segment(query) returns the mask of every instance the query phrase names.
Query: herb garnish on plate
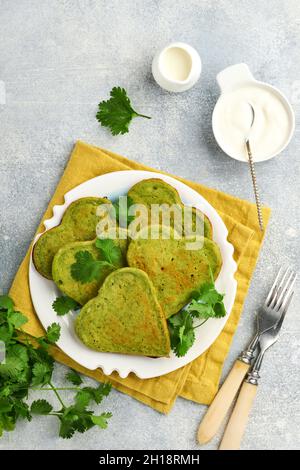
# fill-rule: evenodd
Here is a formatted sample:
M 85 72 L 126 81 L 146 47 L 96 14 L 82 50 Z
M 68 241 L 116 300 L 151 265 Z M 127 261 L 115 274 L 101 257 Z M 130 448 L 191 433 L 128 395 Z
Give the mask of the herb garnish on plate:
M 168 319 L 168 324 L 170 335 L 172 349 L 177 356 L 180 357 L 184 356 L 194 343 L 195 339 L 195 329 L 201 326 L 210 318 L 219 318 L 224 317 L 226 313 L 223 301 L 224 295 L 219 293 L 216 289 L 212 275 L 211 276 L 211 281 L 203 284 L 194 294 L 191 302 L 178 313 Z M 194 319 L 204 320 L 198 324 L 194 324 Z
M 53 310 L 58 314 L 56 315 L 62 316 L 68 313 L 72 310 L 77 310 L 81 307 L 80 306 L 77 302 L 68 296 L 64 295 L 56 298 L 52 305 Z
M 103 259 L 99 260 L 95 259 L 91 253 L 87 251 L 78 251 L 75 256 L 76 262 L 71 265 L 71 274 L 74 280 L 79 281 L 82 283 L 87 283 L 99 279 L 104 268 L 109 268 L 114 270 L 119 268 L 123 257 L 121 249 L 115 242 L 114 240 L 106 238 L 108 239 L 98 239 L 95 241 L 95 245 L 101 253 Z

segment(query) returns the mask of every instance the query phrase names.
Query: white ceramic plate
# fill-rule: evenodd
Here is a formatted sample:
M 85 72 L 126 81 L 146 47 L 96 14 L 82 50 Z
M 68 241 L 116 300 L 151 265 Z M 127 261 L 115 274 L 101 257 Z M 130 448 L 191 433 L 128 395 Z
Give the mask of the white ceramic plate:
M 59 291 L 53 282 L 42 277 L 36 270 L 31 259 L 29 270 L 29 278 L 31 295 L 34 307 L 42 325 L 46 328 L 54 322 L 58 322 L 61 327 L 61 335 L 57 344 L 61 349 L 65 353 L 79 364 L 92 370 L 100 367 L 107 376 L 116 370 L 123 379 L 132 371 L 139 377 L 144 379 L 159 376 L 175 370 L 189 363 L 203 353 L 216 339 L 226 323 L 234 302 L 237 284 L 234 275 L 236 268 L 236 264 L 233 259 L 233 247 L 227 240 L 228 233 L 224 223 L 213 207 L 201 196 L 195 191 L 184 184 L 168 176 L 146 171 L 135 171 L 130 170 L 110 173 L 94 178 L 78 186 L 65 194 L 65 204 L 53 207 L 53 217 L 44 223 L 46 230 L 57 226 L 60 222 L 63 214 L 70 203 L 82 197 L 100 197 L 107 196 L 111 201 L 122 195 L 126 195 L 131 186 L 144 179 L 156 177 L 162 179 L 177 189 L 184 204 L 195 206 L 204 212 L 209 218 L 213 227 L 214 239 L 218 244 L 222 253 L 223 263 L 221 271 L 216 282 L 217 289 L 225 295 L 224 301 L 227 313 L 226 317 L 219 319 L 211 319 L 202 326 L 196 330 L 196 340 L 193 346 L 184 357 L 178 358 L 172 353 L 169 358 L 156 358 L 96 352 L 88 348 L 79 340 L 74 331 L 74 321 L 76 314 L 72 313 L 62 317 L 57 316 L 52 307 L 52 303 L 59 294 Z

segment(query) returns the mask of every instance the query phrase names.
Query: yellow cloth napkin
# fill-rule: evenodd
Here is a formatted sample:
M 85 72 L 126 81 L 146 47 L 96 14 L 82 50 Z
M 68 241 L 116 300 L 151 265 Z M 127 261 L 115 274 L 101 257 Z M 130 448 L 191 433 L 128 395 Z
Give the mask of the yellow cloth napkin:
M 200 193 L 219 211 L 229 231 L 228 240 L 233 244 L 235 251 L 234 255 L 238 265 L 236 276 L 238 287 L 235 303 L 230 316 L 223 330 L 215 342 L 205 353 L 188 365 L 178 370 L 158 378 L 142 380 L 131 374 L 125 379 L 121 379 L 116 372 L 108 377 L 104 376 L 101 370 L 91 371 L 80 366 L 72 360 L 57 347 L 53 348 L 53 354 L 56 360 L 85 374 L 99 381 L 104 381 L 109 379 L 115 388 L 126 393 L 161 412 L 168 413 L 172 407 L 178 395 L 203 404 L 210 404 L 217 390 L 223 364 L 229 350 L 233 336 L 239 320 L 243 305 L 258 256 L 264 235 L 257 229 L 257 217 L 255 205 L 196 183 L 177 178 Z M 57 188 L 39 227 L 38 232 L 43 229 L 43 220 L 51 218 L 53 205 L 64 203 L 64 194 L 84 181 L 102 174 L 114 171 L 131 169 L 136 170 L 155 170 L 106 150 L 91 146 L 82 142 L 77 142 Z M 43 334 L 43 329 L 36 315 L 31 301 L 28 278 L 28 271 L 31 246 L 18 271 L 11 287 L 10 294 L 19 310 L 27 316 L 29 321 L 26 325 L 26 331 L 32 335 L 38 336 Z M 266 227 L 270 214 L 270 209 L 263 208 L 264 223 Z M 101 196 L 101 187 L 98 194 Z

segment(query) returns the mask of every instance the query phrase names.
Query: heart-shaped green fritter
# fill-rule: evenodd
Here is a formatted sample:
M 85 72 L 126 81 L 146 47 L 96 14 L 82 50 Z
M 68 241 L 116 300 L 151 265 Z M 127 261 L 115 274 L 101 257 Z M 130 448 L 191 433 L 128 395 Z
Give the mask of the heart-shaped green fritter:
M 93 240 L 96 236 L 96 227 L 101 217 L 97 216 L 96 212 L 99 205 L 111 203 L 107 198 L 87 197 L 74 201 L 66 210 L 61 221 L 60 225 L 49 230 L 42 234 L 35 244 L 33 251 L 33 262 L 35 267 L 40 274 L 49 279 L 52 279 L 52 264 L 54 256 L 60 248 L 69 243 L 77 241 L 88 241 Z
M 140 236 L 129 243 L 127 254 L 128 265 L 142 270 L 147 273 L 155 288 L 157 293 L 157 297 L 164 312 L 167 318 L 176 313 L 190 301 L 193 293 L 196 290 L 204 283 L 211 279 L 211 274 L 215 280 L 221 270 L 222 260 L 220 250 L 217 244 L 212 240 L 200 236 L 197 240 L 199 244 L 196 249 L 191 249 L 190 243 L 195 241 L 195 238 L 185 238 L 175 239 L 174 235 L 168 239 L 158 238 L 160 239 L 142 238 L 142 231 Z
M 113 272 L 106 278 L 96 298 L 89 301 L 82 309 L 75 321 L 75 330 L 78 336 L 85 345 L 97 351 L 158 357 L 168 356 L 170 349 L 170 339 L 165 317 L 160 306 L 153 286 L 146 273 L 138 269 L 130 268 L 124 268 Z
M 152 204 L 156 204 L 160 205 L 165 204 L 170 206 L 175 204 L 183 208 L 185 207 L 176 189 L 161 179 L 155 178 L 151 178 L 140 181 L 129 190 L 128 195 L 134 204 L 143 204 L 150 210 Z M 202 232 L 197 235 L 202 235 L 206 237 L 212 239 L 212 226 L 210 220 L 198 209 L 192 207 L 192 231 L 195 231 L 196 223 L 196 219 Z M 171 221 L 172 225 L 174 225 L 174 218 L 172 214 Z M 189 234 L 185 229 L 185 235 L 189 235 Z M 178 226 L 174 228 L 178 230 Z
M 61 248 L 59 250 L 54 257 L 52 267 L 52 272 L 53 280 L 58 287 L 62 292 L 78 302 L 80 305 L 84 305 L 88 301 L 96 296 L 106 277 L 113 271 L 114 267 L 105 266 L 101 272 L 101 276 L 96 280 L 90 282 L 84 283 L 75 280 L 72 276 L 71 271 L 71 267 L 76 261 L 76 254 L 83 251 L 89 252 L 95 260 L 102 260 L 103 256 L 95 244 L 95 240 L 91 241 L 81 242 L 75 242 L 67 244 Z M 120 247 L 123 255 L 118 264 L 117 269 L 126 266 L 126 255 L 128 243 L 128 239 L 117 238 L 114 241 L 116 245 Z M 128 231 L 122 229 L 123 233 Z

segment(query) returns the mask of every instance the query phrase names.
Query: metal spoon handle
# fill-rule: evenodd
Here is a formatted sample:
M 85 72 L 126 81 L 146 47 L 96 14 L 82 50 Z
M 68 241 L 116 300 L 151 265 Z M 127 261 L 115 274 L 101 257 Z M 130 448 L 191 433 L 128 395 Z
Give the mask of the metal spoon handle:
M 256 176 L 254 164 L 249 140 L 247 138 L 246 142 L 246 146 L 247 150 L 250 169 L 252 180 L 255 198 L 257 209 L 258 220 L 260 229 L 262 231 L 264 230 L 263 219 L 262 215 L 261 204 L 258 189 Z

